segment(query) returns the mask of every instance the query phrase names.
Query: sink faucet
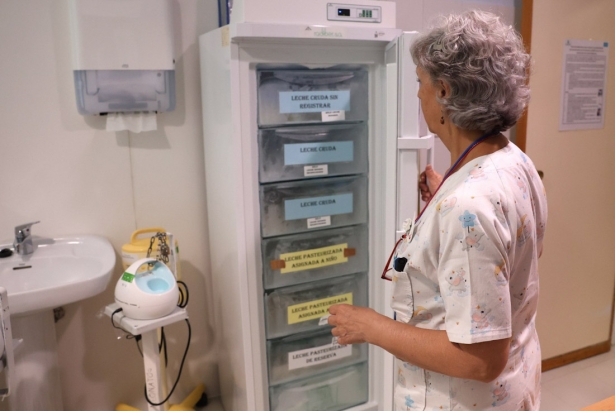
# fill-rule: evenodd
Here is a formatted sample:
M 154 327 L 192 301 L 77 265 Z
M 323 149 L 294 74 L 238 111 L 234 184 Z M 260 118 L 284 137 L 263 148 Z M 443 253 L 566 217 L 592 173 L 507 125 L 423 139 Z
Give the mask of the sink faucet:
M 15 251 L 20 255 L 26 255 L 34 253 L 34 246 L 32 240 L 31 233 L 31 229 L 30 231 L 32 225 L 41 222 L 36 220 L 36 222 L 28 223 L 20 225 L 15 227 L 15 240 L 13 244 Z

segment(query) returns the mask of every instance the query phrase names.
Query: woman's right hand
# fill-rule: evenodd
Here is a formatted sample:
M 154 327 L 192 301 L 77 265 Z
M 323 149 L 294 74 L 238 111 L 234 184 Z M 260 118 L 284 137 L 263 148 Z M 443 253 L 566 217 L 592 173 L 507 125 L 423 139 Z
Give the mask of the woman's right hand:
M 443 176 L 437 173 L 429 163 L 424 170 L 420 175 L 419 180 L 419 187 L 421 194 L 422 200 L 426 202 L 429 201 L 443 180 Z

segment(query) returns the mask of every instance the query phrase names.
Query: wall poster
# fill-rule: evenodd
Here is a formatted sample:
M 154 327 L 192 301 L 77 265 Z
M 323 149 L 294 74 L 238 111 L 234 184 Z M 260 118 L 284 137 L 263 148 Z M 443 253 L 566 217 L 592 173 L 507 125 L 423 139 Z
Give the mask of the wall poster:
M 603 41 L 577 40 L 567 39 L 564 44 L 564 50 L 560 110 L 560 121 L 559 130 L 600 129 L 604 127 L 605 104 L 606 98 L 606 84 L 608 57 L 608 42 Z

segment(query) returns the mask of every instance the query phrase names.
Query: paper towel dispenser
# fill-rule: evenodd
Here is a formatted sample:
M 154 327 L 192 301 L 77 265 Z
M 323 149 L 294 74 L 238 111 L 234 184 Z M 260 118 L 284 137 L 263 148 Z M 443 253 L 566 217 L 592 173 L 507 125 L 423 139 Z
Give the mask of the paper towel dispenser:
M 153 111 L 157 112 L 170 111 L 175 108 L 175 66 L 171 0 L 71 0 L 71 16 L 74 78 L 77 106 L 80 114 L 87 115 L 120 112 Z

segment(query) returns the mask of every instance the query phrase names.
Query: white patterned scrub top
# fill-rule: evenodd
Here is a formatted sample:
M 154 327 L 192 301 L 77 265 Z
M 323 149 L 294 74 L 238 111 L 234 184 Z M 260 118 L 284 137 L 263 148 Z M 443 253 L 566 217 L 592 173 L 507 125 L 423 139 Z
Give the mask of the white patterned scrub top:
M 451 377 L 426 370 L 396 359 L 395 411 L 426 410 L 485 410 L 518 411 L 540 410 L 540 348 L 535 326 L 538 297 L 538 261 L 547 219 L 546 193 L 532 161 L 511 142 L 505 148 L 470 161 L 446 180 L 410 234 L 411 238 L 399 243 L 396 258 L 407 258 L 404 271 L 393 273 L 394 288 L 392 306 L 398 321 L 427 329 L 446 330 L 450 342 L 468 344 L 512 337 L 507 367 L 495 381 L 488 383 Z

